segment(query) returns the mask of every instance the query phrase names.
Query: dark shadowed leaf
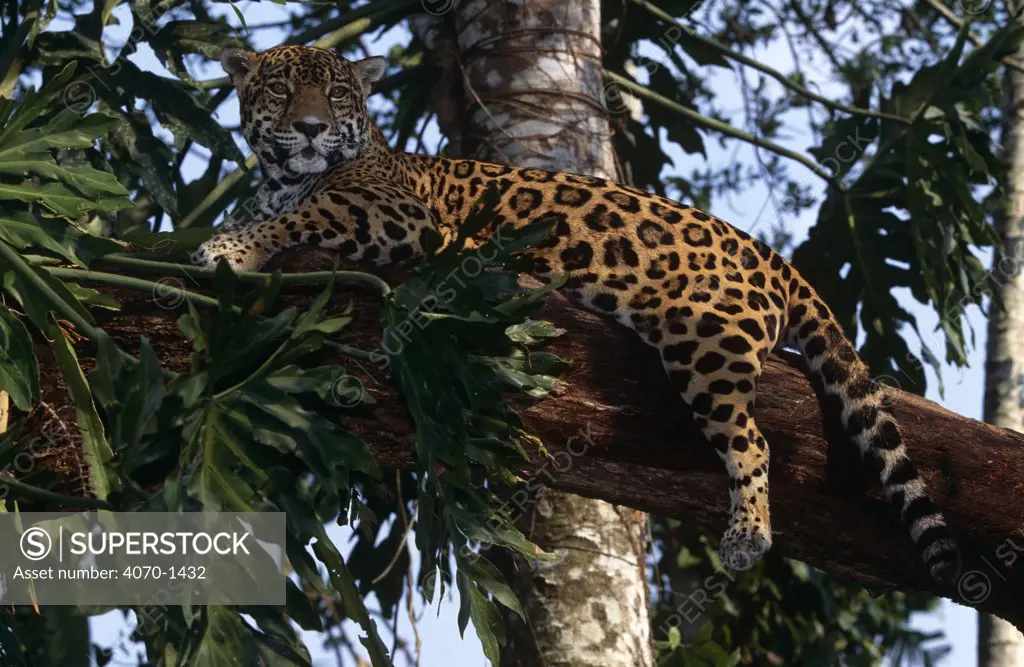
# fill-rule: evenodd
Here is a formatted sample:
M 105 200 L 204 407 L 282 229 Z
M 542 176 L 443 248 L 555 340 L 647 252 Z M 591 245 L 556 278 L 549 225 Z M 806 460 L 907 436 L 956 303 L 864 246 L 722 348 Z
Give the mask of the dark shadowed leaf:
M 30 410 L 39 396 L 39 371 L 30 336 L 22 321 L 4 305 L 0 304 L 0 389 L 7 392 L 15 406 L 20 410 L 26 412 Z

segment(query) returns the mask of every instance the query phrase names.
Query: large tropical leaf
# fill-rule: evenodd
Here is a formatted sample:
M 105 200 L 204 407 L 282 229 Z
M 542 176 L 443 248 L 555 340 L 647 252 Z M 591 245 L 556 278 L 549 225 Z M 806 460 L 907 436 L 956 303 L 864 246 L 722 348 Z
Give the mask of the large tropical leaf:
M 0 303 L 0 388 L 7 392 L 15 406 L 22 411 L 29 411 L 39 396 L 39 367 L 33 350 L 31 338 L 21 319 L 16 316 L 5 306 Z

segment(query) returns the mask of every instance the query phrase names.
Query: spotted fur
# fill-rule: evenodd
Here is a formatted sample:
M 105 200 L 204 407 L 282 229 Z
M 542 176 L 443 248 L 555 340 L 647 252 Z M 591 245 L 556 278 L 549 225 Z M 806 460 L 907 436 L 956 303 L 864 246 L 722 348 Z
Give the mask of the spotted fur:
M 301 243 L 336 248 L 344 258 L 390 264 L 424 256 L 425 230 L 438 229 L 446 241 L 465 218 L 471 205 L 491 183 L 499 189 L 498 224 L 518 226 L 553 216 L 556 221 L 549 236 L 531 254 L 533 274 L 544 281 L 567 275 L 565 290 L 587 309 L 612 316 L 659 350 L 665 369 L 726 466 L 730 480 L 730 521 L 720 546 L 725 563 L 736 570 L 751 566 L 772 546 L 768 497 L 769 448 L 753 413 L 756 383 L 768 354 L 782 344 L 801 350 L 825 395 L 840 406 L 845 430 L 864 456 L 879 463 L 884 491 L 897 507 L 934 578 L 948 585 L 959 575 L 960 555 L 945 520 L 929 496 L 879 389 L 824 301 L 779 253 L 712 215 L 636 188 L 593 177 L 393 152 L 367 114 L 366 95 L 384 70 L 381 58 L 350 62 L 322 49 L 288 46 L 258 54 L 230 50 L 221 58 L 240 94 L 244 132 L 268 179 L 259 192 L 259 220 L 214 237 L 199 249 L 194 261 L 209 266 L 224 258 L 237 270 L 258 270 L 275 252 Z

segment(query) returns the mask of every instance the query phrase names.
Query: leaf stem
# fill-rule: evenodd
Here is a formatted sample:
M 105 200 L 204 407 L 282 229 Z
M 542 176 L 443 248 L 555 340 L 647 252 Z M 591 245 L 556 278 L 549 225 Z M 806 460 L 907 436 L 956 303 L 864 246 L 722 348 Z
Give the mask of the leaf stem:
M 6 486 L 10 490 L 22 497 L 53 503 L 62 507 L 73 506 L 95 509 L 114 509 L 111 505 L 103 500 L 92 498 L 74 496 L 51 491 L 22 482 L 6 476 L 0 476 L 0 487 Z
M 367 361 L 376 361 L 373 356 L 373 352 L 328 340 L 325 340 L 324 345 L 342 355 Z
M 0 258 L 6 261 L 14 271 L 42 293 L 49 301 L 51 306 L 65 319 L 71 323 L 91 339 L 95 340 L 101 335 L 100 331 L 86 320 L 76 311 L 67 305 L 64 299 L 52 289 L 50 285 L 37 274 L 33 267 L 18 253 L 5 242 L 0 242 Z M 42 267 L 46 271 L 49 267 Z
M 167 295 L 173 295 L 192 303 L 216 308 L 219 304 L 216 299 L 164 282 L 156 282 L 135 277 L 80 269 L 57 267 L 42 267 L 56 278 L 61 278 L 84 281 L 139 291 L 148 291 L 155 295 L 159 291 Z
M 216 270 L 173 262 L 164 262 L 139 258 L 119 253 L 104 256 L 97 259 L 96 263 L 107 264 L 146 273 L 166 276 L 180 273 L 191 278 L 213 279 Z M 361 283 L 373 287 L 383 296 L 388 296 L 393 292 L 387 282 L 375 275 L 358 271 L 321 271 L 315 272 L 282 274 L 281 279 L 283 285 L 310 284 L 325 284 L 330 282 L 353 283 Z M 259 272 L 240 272 L 235 275 L 245 282 L 265 282 L 271 274 Z
M 213 308 L 219 308 L 219 302 L 213 298 L 184 288 L 134 277 L 80 269 L 53 267 L 42 267 L 55 277 L 91 282 L 126 289 L 154 292 L 158 289 L 180 297 L 184 301 Z M 342 355 L 362 360 L 375 361 L 372 352 L 333 341 L 325 340 L 324 345 Z M 303 278 L 309 276 L 320 278 L 332 275 L 327 272 L 306 274 L 289 274 L 282 276 L 282 280 L 291 276 Z M 265 280 L 268 274 L 255 274 Z M 133 363 L 135 358 L 124 353 Z M 235 310 L 239 311 L 236 305 Z

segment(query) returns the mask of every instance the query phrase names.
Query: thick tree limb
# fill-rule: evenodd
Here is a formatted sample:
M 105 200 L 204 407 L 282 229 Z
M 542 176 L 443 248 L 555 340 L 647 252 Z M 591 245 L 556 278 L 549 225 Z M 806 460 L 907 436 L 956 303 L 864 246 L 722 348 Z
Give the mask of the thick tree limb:
M 959 416 L 915 395 L 895 390 L 889 393 L 912 455 L 965 547 L 967 558 L 960 591 L 937 589 L 918 560 L 895 512 L 882 497 L 876 477 L 859 468 L 840 437 L 830 453 L 825 433 L 832 433 L 832 419 L 824 420 L 810 382 L 792 359 L 772 358 L 760 382 L 755 416 L 771 445 L 771 502 L 776 540 L 769 557 L 789 556 L 868 586 L 927 589 L 1002 617 L 1024 629 L 1024 568 L 1013 564 L 1024 548 L 1024 436 Z M 725 469 L 689 419 L 686 408 L 668 382 L 656 354 L 625 328 L 578 309 L 557 295 L 551 298 L 540 315 L 568 331 L 550 349 L 574 361 L 574 367 L 563 376 L 569 387 L 563 394 L 532 404 L 515 398 L 527 426 L 542 439 L 554 458 L 546 462 L 539 454 L 523 475 L 532 484 L 539 483 L 678 519 L 716 534 L 725 529 L 728 495 Z M 343 359 L 378 401 L 373 419 L 351 421 L 345 425 L 366 439 L 383 468 L 415 465 L 409 445 L 412 431 L 400 399 L 383 372 L 369 365 L 360 369 Z M 189 350 L 175 329 L 179 311 L 156 306 L 149 295 L 106 289 L 121 301 L 123 310 L 99 323 L 126 348 L 136 350 L 140 335 L 146 335 L 168 368 L 184 368 Z M 353 301 L 356 318 L 349 331 L 352 343 L 371 349 L 380 340 L 379 299 L 367 290 L 341 288 L 335 299 L 340 305 Z M 60 407 L 62 387 L 46 346 L 39 346 L 45 400 Z M 282 299 L 302 306 L 312 294 L 293 289 Z M 88 364 L 88 348 L 79 351 Z

